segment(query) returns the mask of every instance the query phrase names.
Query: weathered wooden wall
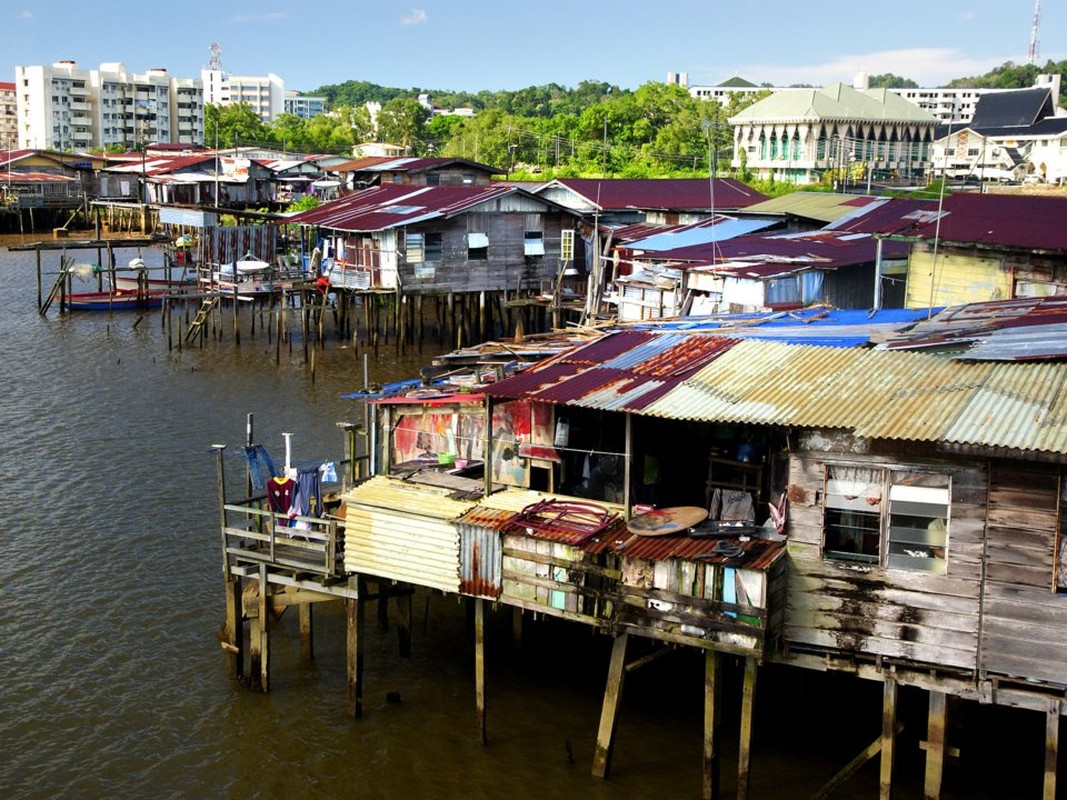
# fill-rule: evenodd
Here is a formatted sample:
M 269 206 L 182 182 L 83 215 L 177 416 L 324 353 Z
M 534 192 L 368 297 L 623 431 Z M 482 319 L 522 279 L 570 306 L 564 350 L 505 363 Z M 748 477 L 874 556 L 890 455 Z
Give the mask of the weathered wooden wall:
M 572 219 L 557 213 L 542 213 L 545 207 L 531 204 L 529 208 L 508 209 L 509 213 L 472 214 L 451 219 L 447 223 L 418 229 L 425 232 L 442 233 L 442 253 L 440 262 L 416 265 L 401 258 L 399 269 L 401 284 L 406 294 L 459 293 L 531 289 L 551 286 L 556 279 L 560 262 L 561 232 L 564 225 L 573 225 Z M 527 214 L 538 214 L 541 218 L 544 247 L 544 256 L 527 257 L 523 254 Z M 489 241 L 486 260 L 468 259 L 468 230 L 487 233 Z
M 986 674 L 1045 680 L 1067 685 L 1067 597 L 1054 591 L 1060 477 L 1058 467 L 1051 465 L 1021 465 L 1017 462 L 994 462 L 990 471 L 987 559 L 987 576 L 983 598 L 983 616 L 980 669 Z
M 895 457 L 839 452 L 803 452 L 791 456 L 789 472 L 790 500 L 788 531 L 789 574 L 787 606 L 783 636 L 786 646 L 810 645 L 848 655 L 880 656 L 972 670 L 977 668 L 978 639 L 984 529 L 986 472 L 981 462 L 967 465 L 926 461 L 906 466 L 925 467 L 951 476 L 951 501 L 946 570 L 943 575 L 885 568 L 880 565 L 824 559 L 822 554 L 824 473 L 825 463 L 877 466 L 905 463 Z

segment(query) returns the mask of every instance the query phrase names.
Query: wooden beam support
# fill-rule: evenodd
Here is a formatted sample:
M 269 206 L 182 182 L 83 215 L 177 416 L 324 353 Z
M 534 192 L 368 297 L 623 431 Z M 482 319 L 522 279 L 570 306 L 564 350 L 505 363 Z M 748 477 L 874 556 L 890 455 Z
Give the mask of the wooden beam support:
M 310 661 L 314 660 L 313 624 L 313 604 L 308 602 L 299 604 L 299 625 L 301 652 L 301 658 L 306 661 Z
M 244 656 L 243 652 L 242 619 L 242 587 L 240 577 L 232 574 L 226 580 L 226 621 L 223 633 L 223 643 L 228 653 L 229 671 L 232 678 L 239 679 L 243 677 L 243 664 Z
M 741 714 L 741 724 L 738 771 L 738 800 L 747 800 L 749 794 L 750 780 L 752 728 L 754 707 L 754 696 L 758 665 L 755 657 L 745 657 L 745 666 Z
M 270 633 L 268 609 L 269 591 L 269 585 L 267 579 L 267 566 L 265 562 L 260 565 L 259 580 L 259 608 L 258 627 L 257 631 L 259 644 L 259 681 L 261 691 L 268 692 L 270 684 L 269 672 L 270 668 L 270 652 L 269 639 Z
M 395 603 L 397 619 L 398 647 L 400 657 L 410 658 L 412 653 L 412 638 L 411 631 L 413 595 L 413 591 L 405 591 L 395 595 Z
M 892 792 L 892 775 L 895 751 L 897 687 L 896 678 L 890 675 L 885 678 L 884 683 L 883 697 L 880 778 L 879 782 L 880 790 L 880 800 L 889 800 Z
M 475 655 L 475 680 L 477 733 L 478 739 L 483 745 L 487 744 L 486 713 L 485 660 L 485 603 L 483 598 L 474 598 Z
M 853 759 L 817 792 L 812 796 L 810 800 L 824 800 L 828 797 L 871 759 L 880 753 L 882 748 L 882 737 L 880 733 L 877 738 Z M 896 726 L 896 733 L 900 733 L 903 727 L 899 722 Z
M 348 685 L 347 713 L 356 719 L 362 717 L 363 695 L 364 640 L 364 612 L 363 599 L 346 599 L 346 666 Z M 353 583 L 359 596 L 366 585 L 357 575 L 349 579 L 350 587 Z
M 595 777 L 608 778 L 614 744 L 615 730 L 625 675 L 625 657 L 628 638 L 627 632 L 617 635 L 614 644 L 609 669 L 597 738 L 592 773 Z
M 947 708 L 947 693 L 931 690 L 929 694 L 929 702 L 925 776 L 924 787 L 924 800 L 936 800 L 940 797 L 945 755 L 945 739 Z
M 1058 700 L 1050 700 L 1048 710 L 1046 714 L 1045 757 L 1043 793 L 1044 800 L 1055 800 L 1060 722 L 1062 711 L 1062 703 Z
M 717 651 L 708 649 L 705 654 L 704 719 L 703 763 L 702 776 L 702 800 L 717 800 L 720 796 L 720 750 L 719 741 L 722 703 L 721 663 L 721 654 Z

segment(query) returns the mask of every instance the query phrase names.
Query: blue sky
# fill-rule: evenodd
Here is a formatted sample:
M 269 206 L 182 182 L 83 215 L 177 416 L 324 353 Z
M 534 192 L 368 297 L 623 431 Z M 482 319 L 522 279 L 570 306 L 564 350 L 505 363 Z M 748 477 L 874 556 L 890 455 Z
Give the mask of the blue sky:
M 395 87 L 469 91 L 511 89 L 551 83 L 572 87 L 589 78 L 633 89 L 648 81 L 664 81 L 668 72 L 688 72 L 690 84 L 715 84 L 738 74 L 756 83 L 825 85 L 837 81 L 851 82 L 856 71 L 897 74 L 934 87 L 953 78 L 980 74 L 1006 61 L 1026 63 L 1035 0 L 898 0 L 878 3 L 832 0 L 808 3 L 780 0 L 647 2 L 634 0 L 518 3 L 513 0 L 377 0 L 303 0 L 299 3 L 256 0 L 153 2 L 106 4 L 69 0 L 0 0 L 0 30 L 4 31 L 0 80 L 13 81 L 15 65 L 40 65 L 70 58 L 87 70 L 118 60 L 132 73 L 163 66 L 174 76 L 195 78 L 208 63 L 210 43 L 222 45 L 222 69 L 237 75 L 279 74 L 287 88 L 306 91 L 351 79 Z M 1067 59 L 1067 0 L 1042 2 L 1038 61 Z

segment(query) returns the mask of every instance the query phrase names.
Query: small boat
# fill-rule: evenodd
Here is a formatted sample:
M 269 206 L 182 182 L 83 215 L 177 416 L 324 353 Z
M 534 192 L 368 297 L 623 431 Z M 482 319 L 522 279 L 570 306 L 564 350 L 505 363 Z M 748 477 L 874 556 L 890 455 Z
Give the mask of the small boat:
M 195 281 L 186 279 L 146 278 L 144 288 L 151 292 L 163 292 L 167 291 L 178 292 L 195 288 Z M 116 274 L 114 280 L 116 291 L 135 293 L 139 288 L 140 277 L 134 276 L 123 276 Z
M 276 270 L 270 263 L 247 256 L 233 264 L 225 264 L 211 274 L 212 288 L 224 294 L 232 294 L 235 290 L 242 299 L 248 299 L 255 295 L 272 293 L 275 289 Z
M 110 291 L 75 293 L 66 298 L 67 307 L 73 310 L 108 311 L 153 309 L 162 307 L 165 291 L 151 291 L 143 293 L 119 291 L 111 292 Z

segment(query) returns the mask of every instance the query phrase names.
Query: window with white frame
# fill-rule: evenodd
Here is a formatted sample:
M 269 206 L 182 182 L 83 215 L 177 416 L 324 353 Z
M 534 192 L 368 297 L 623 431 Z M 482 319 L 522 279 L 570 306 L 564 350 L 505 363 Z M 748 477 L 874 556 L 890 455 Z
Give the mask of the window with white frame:
M 571 229 L 564 229 L 561 233 L 561 251 L 560 255 L 561 261 L 567 262 L 573 260 L 574 256 L 574 245 L 575 231 Z
M 823 556 L 830 560 L 854 561 L 880 565 L 888 568 L 937 573 L 945 572 L 950 513 L 951 479 L 947 475 L 915 469 L 904 469 L 847 465 L 826 465 L 823 511 Z

